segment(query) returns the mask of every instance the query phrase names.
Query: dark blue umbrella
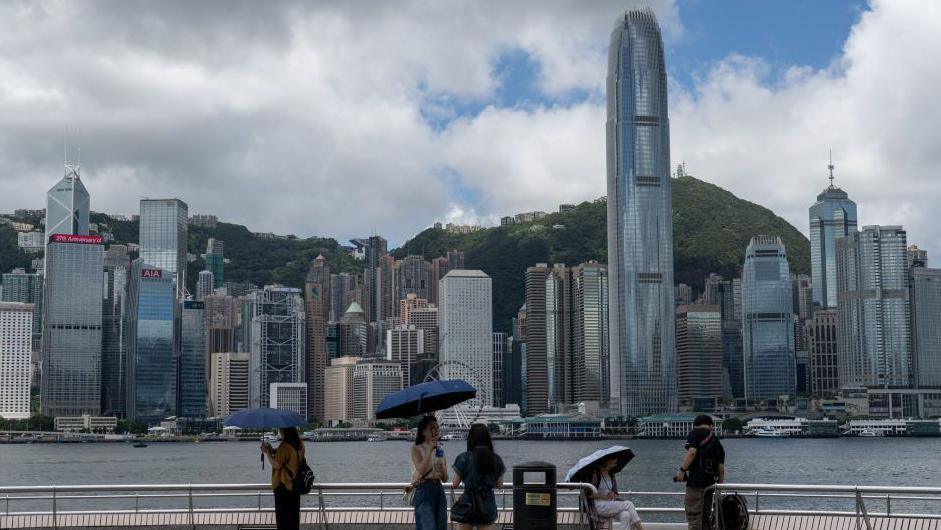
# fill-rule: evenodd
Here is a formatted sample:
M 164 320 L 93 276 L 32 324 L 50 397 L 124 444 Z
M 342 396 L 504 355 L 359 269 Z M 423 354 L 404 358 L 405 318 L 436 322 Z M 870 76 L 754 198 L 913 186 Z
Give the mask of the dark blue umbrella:
M 380 404 L 376 411 L 376 418 L 380 419 L 409 417 L 445 409 L 476 397 L 476 389 L 466 382 L 459 379 L 432 381 L 412 386 L 403 390 L 387 396 Z
M 266 407 L 247 409 L 240 410 L 228 416 L 224 421 L 224 426 L 234 426 L 246 429 L 266 429 L 294 427 L 306 424 L 306 420 L 301 416 L 294 412 L 280 409 L 273 409 Z M 264 455 L 261 456 L 262 468 L 264 467 Z
M 262 407 L 261 408 L 247 409 L 240 410 L 228 416 L 224 421 L 224 426 L 236 426 L 245 429 L 265 429 L 295 427 L 308 423 L 303 417 L 292 411 Z

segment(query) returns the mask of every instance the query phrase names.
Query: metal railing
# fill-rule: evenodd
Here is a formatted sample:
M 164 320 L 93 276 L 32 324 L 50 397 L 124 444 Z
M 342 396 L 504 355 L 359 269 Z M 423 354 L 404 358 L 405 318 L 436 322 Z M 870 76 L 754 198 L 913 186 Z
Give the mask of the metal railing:
M 84 515 L 148 514 L 174 514 L 185 519 L 185 524 L 194 527 L 201 514 L 264 513 L 273 511 L 270 484 L 137 484 L 133 485 L 89 485 L 0 487 L 0 518 L 22 516 L 49 517 L 53 527 L 58 527 L 65 516 Z M 714 487 L 716 508 L 724 495 L 738 493 L 748 500 L 750 514 L 762 517 L 795 517 L 806 516 L 852 518 L 858 530 L 872 530 L 875 518 L 904 519 L 941 519 L 941 488 L 921 487 L 743 484 L 721 484 Z M 302 502 L 302 512 L 320 512 L 317 520 L 325 529 L 330 512 L 407 512 L 413 510 L 401 499 L 405 483 L 317 483 Z M 634 501 L 640 513 L 677 519 L 683 514 L 682 491 L 624 491 L 621 497 Z M 585 483 L 563 483 L 558 485 L 559 512 L 575 515 L 579 508 L 578 496 L 597 492 L 593 485 Z M 512 511 L 513 484 L 505 484 L 503 488 L 495 491 L 500 512 Z M 462 490 L 449 488 L 452 503 Z
M 715 484 L 714 509 L 718 509 L 723 495 L 735 493 L 754 503 L 749 508 L 750 515 L 765 516 L 809 516 L 853 518 L 857 530 L 873 530 L 873 519 L 941 519 L 941 504 L 933 512 L 922 510 L 917 512 L 893 510 L 893 504 L 929 506 L 941 501 L 941 487 L 862 486 L 858 485 L 798 485 L 776 484 Z M 820 509 L 797 509 L 786 507 L 768 507 L 767 504 L 778 504 L 783 499 L 793 504 L 797 501 L 808 501 L 835 500 L 839 504 L 845 503 L 852 506 L 852 510 Z M 874 511 L 870 508 L 883 507 L 885 511 Z
M 60 517 L 72 515 L 179 514 L 188 515 L 188 525 L 195 528 L 197 515 L 248 512 L 274 512 L 270 502 L 272 495 L 270 484 L 134 484 L 128 485 L 0 486 L 1 516 L 50 516 L 53 527 L 59 527 Z M 316 483 L 302 505 L 302 511 L 324 514 L 335 511 L 356 512 L 406 512 L 414 509 L 404 503 L 403 494 L 406 483 Z M 597 491 L 593 485 L 586 483 L 559 483 L 559 497 L 576 499 L 583 494 L 592 494 Z M 512 510 L 512 484 L 505 484 L 503 488 L 496 491 L 500 511 Z M 18 505 L 44 503 L 44 508 L 23 510 L 13 509 Z M 559 512 L 578 512 L 577 501 L 571 506 L 560 506 Z M 463 490 L 449 488 L 452 503 Z M 121 506 L 104 507 L 105 501 L 121 504 Z M 63 506 L 70 503 L 84 506 L 71 509 Z M 161 506 L 145 506 L 155 501 L 164 501 Z M 326 528 L 328 519 L 323 515 L 319 521 Z M 212 500 L 217 501 L 215 506 L 200 505 Z M 372 502 L 360 503 L 363 498 L 373 498 Z

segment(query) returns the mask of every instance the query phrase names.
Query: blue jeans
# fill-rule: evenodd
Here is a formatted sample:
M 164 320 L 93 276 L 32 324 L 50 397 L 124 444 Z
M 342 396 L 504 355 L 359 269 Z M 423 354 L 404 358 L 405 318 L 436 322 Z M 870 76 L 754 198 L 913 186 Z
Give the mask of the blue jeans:
M 413 501 L 415 513 L 416 530 L 447 530 L 447 501 L 444 489 L 441 484 L 421 483 L 415 490 Z

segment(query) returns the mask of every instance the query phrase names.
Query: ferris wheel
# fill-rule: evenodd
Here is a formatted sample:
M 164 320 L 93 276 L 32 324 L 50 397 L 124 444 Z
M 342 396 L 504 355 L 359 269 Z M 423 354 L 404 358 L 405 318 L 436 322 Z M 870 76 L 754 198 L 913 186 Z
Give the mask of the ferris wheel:
M 450 427 L 465 431 L 469 429 L 471 425 L 480 418 L 484 405 L 483 397 L 478 392 L 478 397 L 469 401 L 435 413 L 438 423 L 443 427 Z M 462 379 L 478 390 L 482 388 L 481 379 L 474 369 L 466 364 L 459 361 L 444 361 L 431 368 L 425 377 L 424 382 L 452 379 Z

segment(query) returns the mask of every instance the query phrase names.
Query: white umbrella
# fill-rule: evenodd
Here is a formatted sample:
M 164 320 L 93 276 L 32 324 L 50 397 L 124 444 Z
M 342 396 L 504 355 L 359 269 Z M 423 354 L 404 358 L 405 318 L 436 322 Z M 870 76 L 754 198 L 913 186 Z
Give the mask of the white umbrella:
M 580 481 L 584 481 L 588 478 L 580 475 L 596 467 L 605 460 L 613 456 L 618 457 L 618 464 L 609 472 L 614 473 L 620 472 L 623 468 L 634 456 L 633 451 L 628 447 L 616 445 L 608 448 L 599 450 L 579 460 L 568 472 L 565 477 L 564 482 Z

